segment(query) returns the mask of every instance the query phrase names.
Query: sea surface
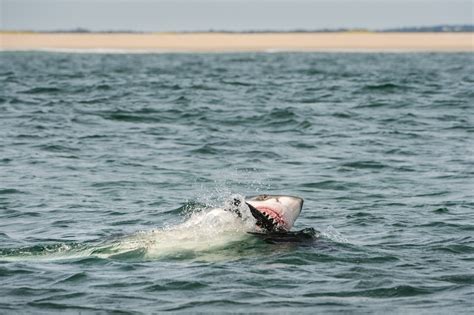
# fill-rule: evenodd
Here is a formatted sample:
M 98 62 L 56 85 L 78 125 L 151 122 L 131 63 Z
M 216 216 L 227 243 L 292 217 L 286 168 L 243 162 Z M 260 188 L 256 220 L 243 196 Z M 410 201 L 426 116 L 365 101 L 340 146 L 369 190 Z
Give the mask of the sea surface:
M 0 52 L 0 314 L 92 313 L 145 314 L 167 311 L 233 313 L 352 313 L 471 314 L 474 309 L 474 53 L 294 53 L 164 54 L 25 52 Z M 295 195 L 305 199 L 303 210 L 292 230 L 311 232 L 303 239 L 268 239 L 249 234 L 242 222 L 209 216 L 209 208 L 222 206 L 232 197 L 263 193 Z

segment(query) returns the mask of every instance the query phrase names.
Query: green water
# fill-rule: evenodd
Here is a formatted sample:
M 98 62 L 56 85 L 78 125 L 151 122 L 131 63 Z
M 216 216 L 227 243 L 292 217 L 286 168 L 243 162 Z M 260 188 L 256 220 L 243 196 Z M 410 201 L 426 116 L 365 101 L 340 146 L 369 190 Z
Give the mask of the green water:
M 309 53 L 215 54 L 92 54 L 33 52 L 0 52 L 0 313 L 149 313 L 165 311 L 255 313 L 470 313 L 474 306 L 474 54 L 317 54 Z M 258 193 L 276 193 L 302 196 L 306 202 L 293 230 L 313 228 L 319 232 L 311 240 L 270 242 L 245 232 L 245 227 L 209 216 L 204 206 L 220 206 L 233 194 L 252 195 Z

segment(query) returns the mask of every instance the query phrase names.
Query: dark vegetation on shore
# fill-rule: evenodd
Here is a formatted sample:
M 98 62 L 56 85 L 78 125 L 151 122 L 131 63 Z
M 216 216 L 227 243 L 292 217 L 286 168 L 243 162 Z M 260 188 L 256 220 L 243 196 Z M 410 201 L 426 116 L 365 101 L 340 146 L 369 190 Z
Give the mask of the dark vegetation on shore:
M 188 31 L 181 31 L 159 32 L 162 33 L 230 33 L 228 34 L 237 33 L 246 33 L 250 34 L 255 33 L 313 33 L 350 32 L 367 32 L 390 33 L 400 32 L 409 33 L 413 33 L 434 32 L 438 33 L 447 32 L 474 32 L 474 24 L 470 25 L 443 25 L 429 26 L 405 27 L 385 29 L 375 30 L 363 28 L 349 28 L 327 29 L 319 29 L 315 30 L 305 29 L 279 30 L 241 30 L 237 31 L 229 30 L 216 30 L 212 29 L 208 30 Z M 64 30 L 33 31 L 29 30 L 3 30 L 6 31 L 10 31 L 42 33 L 102 33 L 106 34 L 123 33 L 137 34 L 150 33 L 154 33 L 151 31 L 115 30 L 103 30 L 99 31 L 86 29 L 86 28 L 79 27 L 74 29 Z

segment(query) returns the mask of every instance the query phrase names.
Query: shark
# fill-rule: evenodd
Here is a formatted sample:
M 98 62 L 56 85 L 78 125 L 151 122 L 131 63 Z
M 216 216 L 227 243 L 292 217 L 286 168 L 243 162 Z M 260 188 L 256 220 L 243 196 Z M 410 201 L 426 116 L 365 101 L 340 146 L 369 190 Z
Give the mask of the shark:
M 318 236 L 317 232 L 312 228 L 308 228 L 298 231 L 291 230 L 302 210 L 304 199 L 296 196 L 259 194 L 255 196 L 245 197 L 241 195 L 230 196 L 219 208 L 204 208 L 191 214 L 184 222 L 170 227 L 157 229 L 150 231 L 141 231 L 115 239 L 86 243 L 65 243 L 54 244 L 52 249 L 47 249 L 38 253 L 37 246 L 31 247 L 31 254 L 28 249 L 22 248 L 5 251 L 0 250 L 0 260 L 51 259 L 67 259 L 90 256 L 115 259 L 157 259 L 161 257 L 174 257 L 178 255 L 189 253 L 199 255 L 199 259 L 226 259 L 234 243 L 247 240 L 246 233 L 272 244 L 283 243 L 312 244 Z M 234 255 L 241 255 L 241 251 L 236 251 Z

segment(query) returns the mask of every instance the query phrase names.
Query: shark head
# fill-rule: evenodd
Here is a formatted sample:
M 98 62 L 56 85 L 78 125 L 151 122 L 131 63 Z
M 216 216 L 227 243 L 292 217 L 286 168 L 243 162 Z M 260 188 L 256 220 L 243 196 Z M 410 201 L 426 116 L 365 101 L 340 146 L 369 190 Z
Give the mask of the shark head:
M 264 194 L 246 198 L 245 202 L 249 208 L 253 216 L 257 221 L 257 226 L 269 232 L 285 232 L 290 230 L 300 213 L 303 205 L 303 199 L 298 197 L 282 195 L 268 195 Z

